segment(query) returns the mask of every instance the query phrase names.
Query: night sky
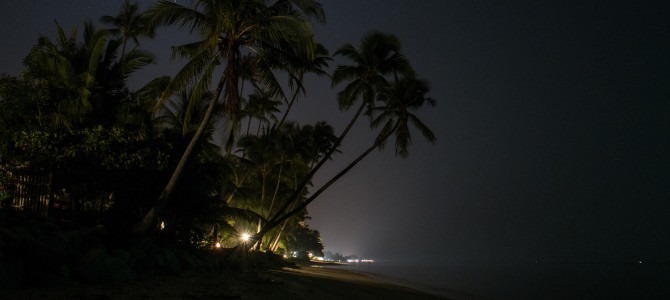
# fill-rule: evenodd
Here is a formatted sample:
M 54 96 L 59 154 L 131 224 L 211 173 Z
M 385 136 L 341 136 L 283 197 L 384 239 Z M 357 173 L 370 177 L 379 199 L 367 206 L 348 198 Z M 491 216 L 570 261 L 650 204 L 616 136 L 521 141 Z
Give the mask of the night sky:
M 508 261 L 670 261 L 670 24 L 670 4 L 664 1 L 622 4 L 609 0 L 598 4 L 567 1 L 402 1 L 396 0 L 324 1 L 328 24 L 315 26 L 318 40 L 332 52 L 347 41 L 357 46 L 365 33 L 376 29 L 396 34 L 403 43 L 404 50 L 420 77 L 432 83 L 431 97 L 438 101 L 438 107 L 418 113 L 439 138 L 433 147 L 417 134 L 408 159 L 395 158 L 390 148 L 367 159 L 307 208 L 313 218 L 309 224 L 320 231 L 327 250 L 385 260 L 436 260 L 442 263 Z M 21 61 L 40 34 L 55 36 L 55 19 L 68 30 L 88 19 L 97 20 L 102 15 L 116 15 L 122 1 L 63 0 L 57 1 L 24 0 L 0 2 L 0 72 L 15 75 L 22 69 Z M 350 118 L 350 113 L 339 113 L 334 96 L 343 86 L 331 89 L 328 80 L 311 77 L 307 83 L 308 95 L 291 116 L 302 124 L 327 119 L 339 133 Z M 169 47 L 189 38 L 169 30 L 160 31 L 156 41 L 142 40 L 144 46 L 158 55 L 159 63 L 134 78 L 130 86 L 140 86 L 155 75 L 173 75 L 181 64 L 169 62 Z M 373 135 L 363 122 L 344 142 L 343 152 L 314 180 L 318 186 L 370 144 Z M 152 1 L 140 1 L 145 9 Z

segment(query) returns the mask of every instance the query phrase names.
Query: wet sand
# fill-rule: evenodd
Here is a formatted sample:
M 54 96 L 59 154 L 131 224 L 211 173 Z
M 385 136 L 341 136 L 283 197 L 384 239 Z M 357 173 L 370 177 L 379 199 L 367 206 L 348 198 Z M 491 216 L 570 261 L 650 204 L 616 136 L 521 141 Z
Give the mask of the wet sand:
M 247 299 L 251 300 L 260 299 L 316 299 L 320 300 L 337 299 L 394 299 L 425 300 L 446 299 L 354 272 L 301 265 L 299 268 L 285 268 L 281 270 L 259 271 L 247 271 L 235 274 L 227 274 L 223 273 L 214 275 L 166 276 L 129 282 L 105 285 L 89 285 L 70 283 L 48 287 L 35 288 L 13 291 L 4 291 L 0 293 L 0 299 L 94 299 L 98 300 L 115 299 L 123 300 L 134 299 Z

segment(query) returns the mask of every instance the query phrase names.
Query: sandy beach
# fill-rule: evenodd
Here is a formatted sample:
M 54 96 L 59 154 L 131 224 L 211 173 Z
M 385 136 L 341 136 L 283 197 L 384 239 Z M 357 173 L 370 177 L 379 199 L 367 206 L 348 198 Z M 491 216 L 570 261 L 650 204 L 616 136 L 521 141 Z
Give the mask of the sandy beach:
M 122 300 L 131 299 L 246 299 L 317 299 L 321 300 L 336 299 L 404 299 L 415 300 L 446 299 L 406 287 L 394 284 L 359 273 L 342 270 L 324 268 L 303 263 L 297 268 L 286 268 L 279 270 L 257 271 L 246 271 L 239 273 L 180 276 L 165 276 L 129 282 L 105 285 L 89 285 L 70 283 L 48 287 L 32 288 L 0 293 L 0 299 L 118 299 Z

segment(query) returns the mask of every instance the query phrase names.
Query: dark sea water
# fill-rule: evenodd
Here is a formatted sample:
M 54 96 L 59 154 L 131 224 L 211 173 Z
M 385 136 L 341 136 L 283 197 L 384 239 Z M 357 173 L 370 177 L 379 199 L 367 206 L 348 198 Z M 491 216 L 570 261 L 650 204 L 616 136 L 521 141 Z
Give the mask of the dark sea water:
M 353 264 L 337 267 L 368 274 L 400 284 L 409 286 L 435 294 L 457 299 L 461 298 L 466 299 L 670 299 L 670 264 L 666 263 L 538 263 L 516 264 L 448 265 L 429 263 L 409 263 L 375 262 Z

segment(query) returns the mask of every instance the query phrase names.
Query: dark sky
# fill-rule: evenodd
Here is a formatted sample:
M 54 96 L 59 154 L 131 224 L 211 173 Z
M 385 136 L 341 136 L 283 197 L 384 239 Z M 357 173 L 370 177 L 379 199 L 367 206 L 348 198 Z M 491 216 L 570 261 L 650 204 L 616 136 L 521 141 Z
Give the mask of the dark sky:
M 332 51 L 347 42 L 357 45 L 365 32 L 376 29 L 397 34 L 419 75 L 432 83 L 431 96 L 439 101 L 437 108 L 419 113 L 436 134 L 439 142 L 433 147 L 416 135 L 409 159 L 396 159 L 390 151 L 374 154 L 310 206 L 311 226 L 319 230 L 328 250 L 386 260 L 419 260 L 428 258 L 451 264 L 459 261 L 606 260 L 670 260 L 670 55 L 670 34 L 667 19 L 670 14 L 670 5 L 662 1 L 639 3 L 568 1 L 402 1 L 396 0 L 322 1 L 329 19 L 325 26 L 316 26 L 317 38 Z M 55 18 L 67 29 L 79 25 L 87 18 L 96 20 L 102 14 L 116 14 L 122 1 L 81 0 L 27 1 L 3 1 L 0 5 L 0 72 L 15 74 L 21 69 L 20 61 L 41 33 L 53 36 Z M 308 94 L 293 117 L 303 123 L 326 119 L 340 131 L 351 114 L 338 112 L 334 98 L 341 87 L 332 90 L 326 80 L 309 79 Z M 153 75 L 172 74 L 179 66 L 168 61 L 169 45 L 180 43 L 178 34 L 159 33 L 158 40 L 144 43 L 160 57 L 160 63 L 135 80 L 137 87 Z M 363 125 L 345 143 L 344 151 L 315 181 L 320 183 L 369 144 L 372 133 Z M 142 1 L 144 8 L 153 1 Z

